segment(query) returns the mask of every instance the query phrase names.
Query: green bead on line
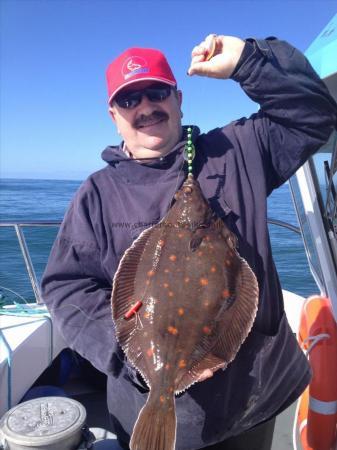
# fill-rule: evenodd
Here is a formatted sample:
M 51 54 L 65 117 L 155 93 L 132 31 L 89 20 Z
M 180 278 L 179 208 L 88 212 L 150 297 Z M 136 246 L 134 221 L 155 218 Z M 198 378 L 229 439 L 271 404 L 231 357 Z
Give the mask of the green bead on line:
M 188 166 L 188 175 L 193 177 L 192 173 L 193 169 L 192 163 L 195 156 L 195 148 L 192 141 L 192 128 L 188 126 L 187 131 L 187 142 L 185 146 L 184 153 L 184 159 L 187 160 Z

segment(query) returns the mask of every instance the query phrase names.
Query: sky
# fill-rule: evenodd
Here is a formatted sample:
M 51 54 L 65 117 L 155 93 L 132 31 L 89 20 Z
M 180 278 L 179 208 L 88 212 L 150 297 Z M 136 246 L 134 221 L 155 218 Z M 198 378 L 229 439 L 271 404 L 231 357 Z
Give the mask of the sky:
M 0 82 L 0 176 L 6 178 L 68 179 L 81 180 L 105 165 L 100 156 L 105 146 L 119 144 L 120 139 L 108 113 L 105 71 L 108 64 L 126 48 L 134 46 L 158 48 L 166 54 L 183 94 L 183 124 L 194 124 L 206 131 L 252 113 L 258 108 L 234 81 L 187 76 L 191 50 L 210 33 L 238 36 L 242 38 L 275 36 L 288 41 L 300 50 L 304 52 L 337 12 L 337 0 L 297 0 L 270 1 L 254 0 L 234 1 L 168 0 L 146 1 L 82 0 L 0 0 L 1 77 Z

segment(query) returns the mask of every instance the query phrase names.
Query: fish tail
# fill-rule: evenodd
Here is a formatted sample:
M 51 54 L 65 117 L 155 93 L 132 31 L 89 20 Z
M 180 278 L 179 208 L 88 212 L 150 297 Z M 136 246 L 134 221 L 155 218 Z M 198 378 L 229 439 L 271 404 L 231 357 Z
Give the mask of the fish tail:
M 176 438 L 176 424 L 175 401 L 173 394 L 165 395 L 155 395 L 151 389 L 148 399 L 146 403 L 140 412 L 131 437 L 130 446 L 130 450 L 174 450 Z

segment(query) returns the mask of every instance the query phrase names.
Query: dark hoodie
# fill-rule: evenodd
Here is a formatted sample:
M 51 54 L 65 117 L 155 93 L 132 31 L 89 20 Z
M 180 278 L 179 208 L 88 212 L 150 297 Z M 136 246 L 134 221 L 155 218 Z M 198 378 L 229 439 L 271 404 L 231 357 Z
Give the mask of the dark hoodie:
M 281 288 L 272 258 L 267 226 L 267 196 L 290 177 L 328 138 L 336 122 L 337 107 L 325 87 L 302 54 L 285 42 L 271 38 L 259 41 L 248 40 L 232 78 L 239 83 L 249 97 L 261 105 L 260 110 L 249 118 L 243 118 L 203 135 L 194 127 L 193 139 L 196 147 L 195 172 L 204 194 L 214 210 L 238 237 L 240 254 L 247 260 L 257 277 L 260 291 L 259 308 L 253 329 L 234 360 L 225 371 L 219 370 L 210 379 L 194 385 L 176 399 L 178 425 L 176 450 L 198 449 L 237 434 L 275 415 L 296 399 L 310 380 L 309 366 L 289 327 L 284 311 Z M 81 186 L 67 212 L 51 253 L 42 283 L 43 298 L 51 312 L 52 318 L 69 345 L 108 375 L 108 403 L 118 434 L 126 440 L 147 397 L 147 389 L 135 370 L 129 366 L 115 338 L 110 306 L 111 284 L 121 256 L 143 229 L 160 220 L 169 209 L 173 196 L 187 175 L 183 157 L 184 138 L 170 154 L 149 164 L 142 164 L 128 158 L 119 147 L 108 147 L 102 154 L 108 166 L 89 177 Z

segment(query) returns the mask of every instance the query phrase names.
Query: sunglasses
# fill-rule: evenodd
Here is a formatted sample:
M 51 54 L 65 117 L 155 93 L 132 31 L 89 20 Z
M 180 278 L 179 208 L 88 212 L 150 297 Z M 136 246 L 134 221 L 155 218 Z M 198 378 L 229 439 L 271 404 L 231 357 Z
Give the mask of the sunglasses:
M 140 90 L 123 92 L 117 94 L 113 101 L 120 107 L 124 109 L 132 109 L 140 104 L 144 95 L 146 96 L 149 101 L 157 103 L 161 102 L 165 100 L 170 96 L 171 92 L 171 86 L 164 84 L 158 83 L 160 84 L 155 84 L 148 87 Z

